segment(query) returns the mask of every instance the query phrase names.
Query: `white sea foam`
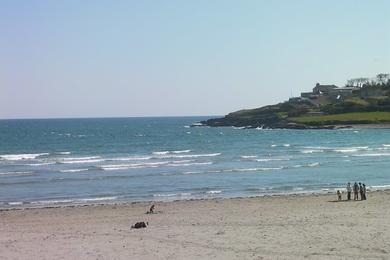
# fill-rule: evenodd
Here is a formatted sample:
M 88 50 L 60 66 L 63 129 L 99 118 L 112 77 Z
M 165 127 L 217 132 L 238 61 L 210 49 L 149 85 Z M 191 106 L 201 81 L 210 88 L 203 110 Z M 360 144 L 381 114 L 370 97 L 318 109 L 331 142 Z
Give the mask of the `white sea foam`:
M 62 204 L 67 203 L 81 203 L 92 202 L 105 201 L 114 200 L 118 198 L 119 197 L 114 196 L 111 196 L 107 197 L 102 197 L 88 198 L 72 199 L 68 199 L 50 200 L 44 200 L 30 202 L 32 203 L 30 204 L 46 205 Z
M 73 160 L 65 161 L 61 161 L 58 163 L 69 164 L 80 164 L 93 163 L 105 161 L 104 159 L 85 159 L 81 160 Z
M 86 168 L 82 168 L 84 169 L 74 169 L 60 170 L 60 172 L 65 173 L 71 173 L 80 172 L 87 171 L 90 169 Z
M 377 157 L 386 156 L 390 156 L 390 153 L 368 153 L 364 154 L 356 154 L 352 156 L 359 157 Z
M 6 204 L 14 206 L 20 205 L 23 205 L 23 202 L 19 201 L 15 202 L 9 202 Z
M 107 171 L 120 170 L 124 170 L 134 168 L 142 168 L 140 167 L 135 167 L 127 166 L 129 167 L 123 166 L 117 167 L 111 166 L 113 167 L 99 167 L 103 170 Z
M 166 165 L 173 162 L 166 161 L 162 161 L 164 162 L 143 163 L 125 164 L 117 164 L 105 165 L 101 165 L 100 168 L 104 170 L 121 170 L 135 168 L 151 168 L 158 167 L 164 165 Z M 186 161 L 184 162 L 189 162 L 187 161 Z
M 313 163 L 307 164 L 308 167 L 313 167 L 320 166 L 320 163 L 318 162 Z
M 390 189 L 390 185 L 374 185 L 367 188 L 370 190 L 386 190 Z
M 188 153 L 192 151 L 188 149 L 186 150 L 181 150 L 173 151 L 171 152 L 175 154 Z
M 0 159 L 15 161 L 18 160 L 29 160 L 34 159 L 41 156 L 48 155 L 50 154 L 48 153 L 38 153 L 34 154 L 8 154 L 0 155 Z
M 262 168 L 244 168 L 230 169 L 226 169 L 222 171 L 224 172 L 244 172 L 259 171 L 263 171 L 280 170 L 284 168 L 282 167 L 266 167 Z
M 284 147 L 290 147 L 290 144 L 283 144 Z
M 153 197 L 163 197 L 161 198 L 168 197 L 187 197 L 191 196 L 191 193 L 168 193 L 166 194 L 153 194 Z
M 172 155 L 168 154 L 169 155 L 163 155 L 157 158 L 165 159 L 163 158 L 190 158 L 207 157 L 213 157 L 221 155 L 221 153 L 211 153 L 209 154 L 191 154 L 179 155 L 181 154 L 175 155 L 177 154 Z
M 241 158 L 246 159 L 256 158 L 259 156 L 253 155 L 249 155 L 247 156 L 241 156 Z
M 296 168 L 309 167 L 315 167 L 320 166 L 320 163 L 318 162 L 313 162 L 315 163 L 310 163 L 302 165 L 296 165 L 292 166 L 292 168 Z M 288 168 L 290 167 L 285 167 Z
M 206 192 L 208 194 L 219 194 L 223 192 L 220 190 L 211 190 Z
M 68 155 L 72 153 L 68 151 L 64 152 L 58 152 L 58 154 L 64 155 Z
M 196 174 L 201 174 L 205 172 L 199 171 L 189 171 L 187 172 L 182 173 L 185 175 Z
M 42 163 L 38 163 L 28 164 L 24 164 L 24 165 L 36 167 L 37 166 L 51 165 L 56 163 L 54 162 L 44 162 Z
M 99 156 L 88 156 L 86 157 L 75 157 L 63 158 L 59 161 L 57 161 L 57 163 L 70 164 L 77 164 L 92 163 L 101 162 L 106 160 L 103 159 Z
M 168 151 L 156 151 L 158 152 L 154 152 L 151 154 L 158 155 L 163 155 L 171 153 Z
M 276 144 L 272 144 L 271 147 L 276 147 L 277 145 Z
M 382 146 L 386 147 L 390 147 L 390 144 L 382 144 Z
M 282 161 L 291 160 L 288 158 L 260 158 L 262 159 L 257 159 L 254 161 L 261 162 L 276 161 Z
M 98 156 L 87 156 L 85 157 L 73 157 L 63 158 L 62 160 L 66 161 L 81 160 L 99 159 L 102 157 Z
M 195 126 L 203 126 L 203 124 L 199 122 L 195 122 L 197 123 L 193 123 L 190 125 Z
M 132 161 L 145 160 L 149 160 L 153 158 L 149 156 L 145 156 L 147 157 L 118 157 L 107 159 L 107 161 Z
M 362 147 L 349 147 L 334 149 L 335 152 L 346 153 L 352 153 L 357 152 L 363 150 L 367 150 L 368 148 L 368 146 L 364 146 Z
M 300 152 L 306 154 L 315 153 L 321 153 L 325 151 L 320 149 L 319 149 L 317 150 L 304 150 Z
M 326 150 L 333 149 L 333 148 L 325 146 L 305 146 L 302 148 L 306 149 L 310 149 L 319 150 L 317 149 L 322 150 Z
M 33 173 L 32 171 L 17 171 L 15 172 L 0 172 L 0 176 L 20 176 L 29 175 Z
M 197 162 L 195 163 L 179 163 L 181 164 L 176 163 L 172 164 L 168 164 L 168 166 L 179 167 L 191 166 L 200 165 L 209 165 L 214 163 L 212 162 Z
M 173 154 L 177 154 L 188 153 L 192 151 L 188 149 L 184 150 L 180 150 L 170 151 L 160 151 L 154 152 L 151 154 L 158 155 L 162 155 Z
M 35 201 L 31 202 L 31 204 L 35 204 L 50 205 L 54 204 L 69 203 L 74 202 L 74 200 L 68 199 L 65 199 L 61 200 L 45 200 Z
M 88 202 L 99 201 L 103 201 L 114 200 L 118 198 L 119 197 L 113 196 L 109 196 L 111 197 L 104 197 L 88 198 L 78 199 L 75 201 L 84 202 Z
M 179 194 L 173 193 L 169 194 L 153 194 L 153 197 L 171 197 L 176 196 Z

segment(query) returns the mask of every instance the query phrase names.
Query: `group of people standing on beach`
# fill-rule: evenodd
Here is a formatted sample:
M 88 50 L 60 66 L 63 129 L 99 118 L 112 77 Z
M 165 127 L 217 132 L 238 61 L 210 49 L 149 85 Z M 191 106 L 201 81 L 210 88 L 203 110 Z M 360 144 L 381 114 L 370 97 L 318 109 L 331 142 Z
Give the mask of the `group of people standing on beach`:
M 347 200 L 351 200 L 351 195 L 353 190 L 354 198 L 354 200 L 359 200 L 359 193 L 360 195 L 360 200 L 366 200 L 366 185 L 363 183 L 359 182 L 359 185 L 356 181 L 352 187 L 351 186 L 350 182 L 348 182 L 346 187 L 347 193 Z M 341 200 L 341 195 L 340 193 L 339 200 Z

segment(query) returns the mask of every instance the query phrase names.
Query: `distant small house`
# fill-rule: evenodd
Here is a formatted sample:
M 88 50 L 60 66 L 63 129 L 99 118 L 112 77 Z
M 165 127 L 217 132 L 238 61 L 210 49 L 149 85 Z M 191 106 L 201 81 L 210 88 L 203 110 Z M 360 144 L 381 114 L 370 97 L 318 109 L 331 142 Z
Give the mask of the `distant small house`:
M 366 98 L 378 96 L 381 96 L 386 95 L 385 90 L 384 91 L 381 87 L 373 86 L 365 86 L 361 88 L 360 93 L 361 98 L 365 99 Z
M 302 98 L 300 97 L 291 97 L 293 98 L 289 98 L 289 102 L 301 102 L 302 100 Z
M 322 85 L 318 83 L 317 83 L 313 90 L 312 94 L 321 95 L 329 95 L 330 91 L 336 88 L 339 88 L 335 85 Z
M 313 92 L 302 92 L 301 94 L 301 98 L 314 98 L 318 96 L 319 95 L 314 95 Z

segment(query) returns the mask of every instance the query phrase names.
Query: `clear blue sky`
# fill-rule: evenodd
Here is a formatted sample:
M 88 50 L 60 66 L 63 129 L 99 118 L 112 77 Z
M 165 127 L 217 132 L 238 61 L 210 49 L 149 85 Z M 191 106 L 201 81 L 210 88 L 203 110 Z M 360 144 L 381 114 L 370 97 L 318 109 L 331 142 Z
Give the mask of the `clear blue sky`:
M 0 0 L 0 118 L 95 117 L 120 116 L 173 116 L 196 115 L 222 115 L 238 109 L 257 107 L 282 101 L 303 91 L 310 91 L 316 82 L 343 85 L 347 79 L 357 77 L 370 77 L 382 72 L 390 72 L 390 0 L 360 0 L 232 1 L 225 0 L 155 1 L 44 1 Z

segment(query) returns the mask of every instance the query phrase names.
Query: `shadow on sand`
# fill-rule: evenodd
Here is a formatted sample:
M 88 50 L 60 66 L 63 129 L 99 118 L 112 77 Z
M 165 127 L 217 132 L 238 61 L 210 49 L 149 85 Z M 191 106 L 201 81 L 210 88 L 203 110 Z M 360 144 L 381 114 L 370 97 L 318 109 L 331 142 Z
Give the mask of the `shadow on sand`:
M 336 199 L 337 200 L 331 200 L 326 202 L 338 203 L 337 202 L 341 203 L 344 202 L 359 202 L 362 200 L 340 200 L 340 201 Z

